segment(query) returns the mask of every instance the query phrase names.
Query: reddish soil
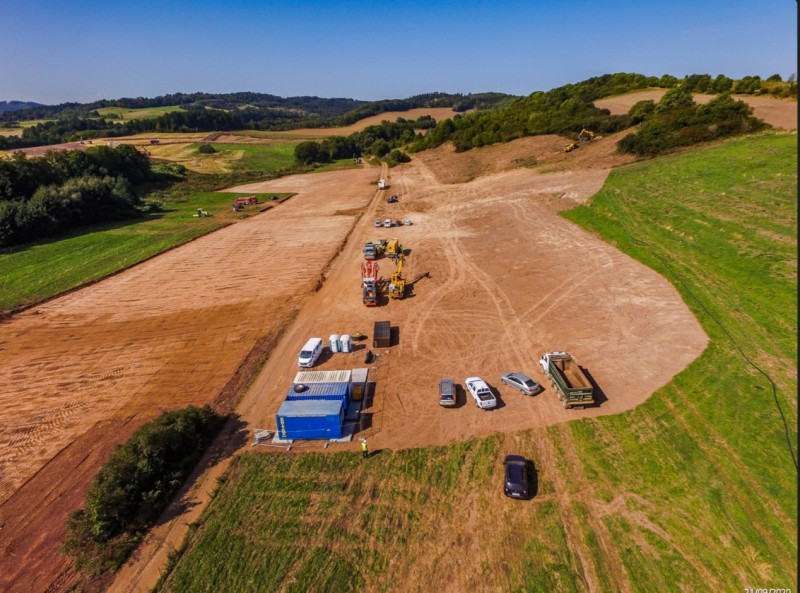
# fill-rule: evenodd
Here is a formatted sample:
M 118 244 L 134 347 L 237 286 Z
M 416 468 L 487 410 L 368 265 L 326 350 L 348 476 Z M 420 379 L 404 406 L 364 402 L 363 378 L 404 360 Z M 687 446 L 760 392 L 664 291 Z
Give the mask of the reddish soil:
M 252 428 L 275 428 L 275 414 L 295 373 L 297 351 L 307 337 L 360 332 L 370 337 L 375 320 L 388 320 L 398 329 L 398 345 L 376 351 L 377 361 L 369 367 L 376 390 L 365 411 L 370 420 L 365 431 L 374 450 L 441 444 L 497 432 L 509 432 L 632 409 L 703 352 L 708 339 L 675 290 L 660 276 L 555 214 L 582 202 L 600 189 L 610 168 L 628 160 L 613 153 L 614 138 L 606 137 L 565 155 L 565 138 L 541 137 L 456 155 L 447 147 L 418 155 L 412 163 L 383 174 L 373 168 L 297 176 L 241 187 L 237 191 L 298 192 L 291 200 L 86 288 L 25 311 L 0 323 L 0 419 L 0 590 L 62 592 L 74 581 L 67 561 L 57 553 L 67 515 L 80 506 L 90 480 L 116 444 L 163 410 L 207 402 L 227 411 L 241 392 L 238 416 L 185 494 L 111 586 L 111 591 L 147 591 L 154 582 L 171 546 L 177 546 L 188 523 L 200 512 L 233 450 L 247 448 Z M 402 275 L 409 281 L 424 273 L 405 299 L 370 308 L 361 305 L 359 268 L 364 241 L 397 236 L 409 252 Z M 572 352 L 601 388 L 598 406 L 584 410 L 564 410 L 540 372 L 536 359 L 550 349 Z M 476 409 L 460 390 L 460 405 L 452 410 L 437 405 L 435 386 L 445 376 L 460 382 L 472 374 L 482 375 L 499 394 L 500 408 L 490 413 Z M 499 384 L 501 371 L 523 370 L 545 385 L 545 392 L 528 398 Z M 363 367 L 365 348 L 354 353 L 324 356 L 319 369 Z M 413 226 L 378 230 L 372 222 L 386 218 L 413 220 Z M 375 181 L 384 174 L 392 187 L 376 192 Z M 383 279 L 392 272 L 391 261 L 379 261 Z M 262 370 L 249 382 L 261 356 L 268 355 Z M 298 443 L 295 449 L 320 448 L 322 443 Z M 355 449 L 356 443 L 333 445 L 328 450 Z M 399 194 L 398 204 L 385 203 L 389 194 Z

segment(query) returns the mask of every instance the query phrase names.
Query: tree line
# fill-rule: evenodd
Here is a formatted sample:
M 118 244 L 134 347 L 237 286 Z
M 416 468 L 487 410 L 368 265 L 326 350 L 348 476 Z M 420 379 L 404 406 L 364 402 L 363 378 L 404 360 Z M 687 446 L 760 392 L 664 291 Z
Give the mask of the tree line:
M 721 76 L 694 75 L 683 80 L 670 76 L 656 78 L 635 74 L 616 74 L 592 78 L 577 84 L 570 84 L 545 92 L 538 92 L 516 100 L 502 109 L 461 114 L 440 122 L 424 136 L 417 136 L 407 149 L 411 153 L 435 147 L 450 141 L 458 152 L 533 135 L 556 134 L 574 138 L 584 128 L 603 134 L 618 132 L 644 122 L 643 129 L 620 142 L 617 150 L 643 155 L 652 155 L 674 147 L 761 129 L 767 125 L 752 116 L 752 109 L 745 103 L 734 99 L 730 93 L 753 84 L 753 77 L 736 82 Z M 666 88 L 667 92 L 657 106 L 654 102 L 642 102 L 623 115 L 611 115 L 609 111 L 595 107 L 594 101 L 604 97 L 652 87 Z M 706 106 L 697 106 L 691 96 L 695 92 L 720 94 Z
M 33 119 L 58 118 L 25 128 L 20 136 L 0 136 L 0 150 L 8 150 L 91 139 L 99 137 L 116 137 L 149 132 L 203 132 L 241 130 L 245 129 L 282 131 L 304 127 L 319 128 L 346 126 L 369 116 L 389 111 L 403 111 L 420 107 L 457 107 L 462 110 L 474 105 L 489 108 L 511 97 L 500 93 L 485 93 L 474 95 L 434 93 L 419 95 L 405 99 L 380 101 L 368 103 L 349 99 L 322 99 L 315 97 L 282 98 L 254 93 L 234 93 L 222 95 L 197 93 L 190 95 L 176 94 L 149 100 L 122 99 L 115 101 L 101 101 L 86 105 L 69 103 L 58 106 L 44 106 L 0 114 L 0 125 L 15 126 L 18 122 Z M 178 104 L 182 109 L 156 117 L 116 122 L 114 117 L 101 117 L 96 109 L 115 106 L 132 108 L 165 106 Z
M 99 146 L 82 151 L 48 151 L 44 157 L 27 157 L 21 152 L 15 153 L 11 159 L 0 159 L 0 247 L 8 247 L 32 241 L 88 224 L 134 217 L 139 215 L 140 198 L 136 188 L 152 178 L 149 160 L 131 145 L 122 145 L 117 147 Z
M 435 128 L 436 120 L 427 114 L 413 120 L 398 118 L 393 122 L 385 120 L 379 124 L 367 127 L 363 130 L 346 136 L 329 136 L 320 141 L 307 141 L 299 143 L 295 148 L 295 160 L 302 165 L 309 165 L 326 163 L 341 159 L 361 157 L 365 155 L 371 155 L 381 159 L 385 158 L 392 164 L 409 161 L 410 157 L 396 147 L 407 145 L 420 136 L 415 130 Z

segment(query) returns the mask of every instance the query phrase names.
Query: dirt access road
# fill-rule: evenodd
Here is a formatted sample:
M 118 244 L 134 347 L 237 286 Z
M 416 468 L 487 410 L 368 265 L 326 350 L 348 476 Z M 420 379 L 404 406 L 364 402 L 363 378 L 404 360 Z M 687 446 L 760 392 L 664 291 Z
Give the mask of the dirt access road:
M 61 591 L 73 580 L 67 562 L 56 553 L 67 515 L 80 505 L 91 478 L 115 446 L 162 410 L 209 402 L 226 410 L 267 351 L 272 354 L 237 409 L 249 427 L 274 427 L 274 415 L 295 372 L 297 349 L 308 336 L 358 331 L 370 335 L 374 320 L 388 320 L 399 329 L 399 344 L 380 354 L 371 375 L 376 384 L 367 433 L 373 449 L 421 446 L 620 411 L 639 404 L 702 351 L 707 339 L 672 287 L 660 277 L 554 214 L 586 199 L 601 187 L 609 168 L 628 161 L 613 152 L 614 137 L 605 138 L 564 155 L 565 138 L 537 137 L 457 155 L 446 147 L 418 155 L 411 164 L 391 170 L 389 192 L 376 193 L 377 168 L 290 177 L 259 186 L 264 191 L 297 191 L 298 195 L 278 207 L 172 251 L 97 284 L 16 315 L 0 324 L 0 498 L 0 589 L 7 591 Z M 497 384 L 500 371 L 523 370 L 542 380 L 535 361 L 544 350 L 565 349 L 574 353 L 602 388 L 603 400 L 597 408 L 565 412 L 549 389 L 528 399 Z M 368 309 L 360 303 L 359 270 L 363 241 L 395 235 L 409 251 L 404 275 L 409 279 L 428 271 L 407 299 Z M 448 375 L 460 382 L 470 374 L 481 374 L 498 392 L 501 408 L 485 413 L 468 404 L 462 390 L 459 408 L 444 411 L 435 402 L 435 382 Z M 174 540 L 163 540 L 137 552 L 137 559 L 149 569 L 124 571 L 111 590 L 146 590 Z M 325 358 L 320 368 L 362 367 L 362 352 Z M 415 225 L 388 232 L 372 227 L 374 219 L 411 218 Z M 198 494 L 200 511 L 207 472 L 188 494 Z M 389 206 L 384 197 L 399 193 L 400 203 Z M 382 259 L 382 277 L 388 277 L 392 266 Z M 184 514 L 164 528 L 184 522 Z

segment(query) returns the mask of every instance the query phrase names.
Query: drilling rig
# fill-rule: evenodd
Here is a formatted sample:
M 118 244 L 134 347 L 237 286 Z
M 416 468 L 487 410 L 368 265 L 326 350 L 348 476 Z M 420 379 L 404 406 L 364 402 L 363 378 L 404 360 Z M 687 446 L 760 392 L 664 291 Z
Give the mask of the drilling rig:
M 379 268 L 378 264 L 370 260 L 366 260 L 361 266 L 362 290 L 362 297 L 363 303 L 367 306 L 376 306 L 378 297 L 378 274 Z

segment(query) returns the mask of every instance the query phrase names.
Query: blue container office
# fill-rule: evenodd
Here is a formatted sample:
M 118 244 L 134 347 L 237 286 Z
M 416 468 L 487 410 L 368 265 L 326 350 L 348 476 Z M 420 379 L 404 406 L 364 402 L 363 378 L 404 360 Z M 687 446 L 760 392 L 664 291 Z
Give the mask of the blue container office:
M 283 402 L 276 416 L 279 438 L 287 440 L 312 439 L 335 439 L 342 438 L 342 425 L 344 418 L 344 408 L 341 400 L 318 399 L 316 400 L 288 400 Z

